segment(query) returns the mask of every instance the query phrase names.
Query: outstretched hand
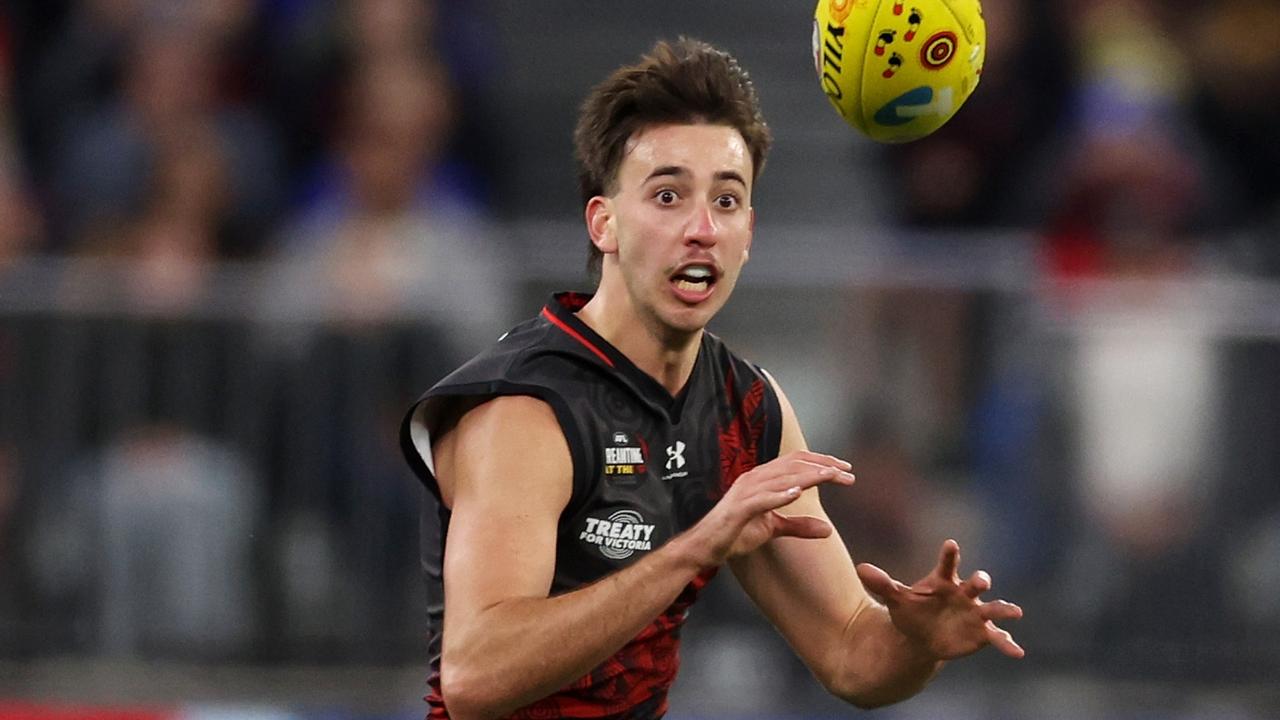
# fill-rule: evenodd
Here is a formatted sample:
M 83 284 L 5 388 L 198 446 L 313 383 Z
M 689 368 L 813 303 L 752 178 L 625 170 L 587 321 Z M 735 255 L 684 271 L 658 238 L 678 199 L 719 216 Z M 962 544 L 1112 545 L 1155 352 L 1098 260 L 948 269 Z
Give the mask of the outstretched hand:
M 1008 632 L 997 626 L 995 622 L 1020 618 L 1023 613 L 1019 606 L 1002 600 L 982 601 L 979 596 L 991 588 L 991 577 L 984 571 L 976 571 L 967 580 L 961 581 L 958 573 L 959 544 L 949 538 L 943 544 L 938 564 L 931 573 L 913 585 L 908 586 L 894 579 L 882 569 L 868 563 L 859 564 L 856 571 L 865 588 L 883 601 L 888 608 L 893 624 L 907 637 L 919 643 L 930 653 L 940 659 L 953 659 L 970 654 L 989 644 L 1012 658 L 1022 658 L 1025 653 Z
M 832 526 L 825 520 L 814 516 L 782 514 L 779 509 L 793 502 L 809 488 L 828 483 L 850 485 L 854 482 L 849 463 L 833 456 L 803 450 L 793 452 L 756 467 L 740 476 L 715 506 L 689 532 L 702 564 L 708 567 L 718 566 L 729 558 L 749 553 L 775 537 L 823 538 L 832 534 Z

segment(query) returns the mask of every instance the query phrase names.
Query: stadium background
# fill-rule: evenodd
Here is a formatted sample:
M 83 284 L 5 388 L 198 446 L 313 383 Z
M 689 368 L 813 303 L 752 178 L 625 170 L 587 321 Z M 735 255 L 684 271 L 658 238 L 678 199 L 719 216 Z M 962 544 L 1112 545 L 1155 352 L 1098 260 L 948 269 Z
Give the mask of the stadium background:
M 0 718 L 411 718 L 423 713 L 423 616 L 416 564 L 416 492 L 393 444 L 398 412 L 433 379 L 535 309 L 552 288 L 582 286 L 584 250 L 568 140 L 577 102 L 591 84 L 662 37 L 686 33 L 730 48 L 753 75 L 777 142 L 756 194 L 757 238 L 739 293 L 713 329 L 779 376 L 795 403 L 812 445 L 853 459 L 860 483 L 825 500 L 855 554 L 910 580 L 928 569 L 939 540 L 951 535 L 1028 615 L 1012 629 L 1030 654 L 1017 664 L 987 652 L 950 667 L 923 696 L 873 715 L 888 718 L 1274 718 L 1280 709 L 1280 201 L 1280 7 L 1270 0 L 984 0 L 990 44 L 982 86 L 953 122 L 932 138 L 902 147 L 874 146 L 841 125 L 812 76 L 809 2 L 282 0 L 10 0 L 0 7 Z M 858 713 L 829 701 L 727 579 L 692 614 L 672 718 L 826 717 Z

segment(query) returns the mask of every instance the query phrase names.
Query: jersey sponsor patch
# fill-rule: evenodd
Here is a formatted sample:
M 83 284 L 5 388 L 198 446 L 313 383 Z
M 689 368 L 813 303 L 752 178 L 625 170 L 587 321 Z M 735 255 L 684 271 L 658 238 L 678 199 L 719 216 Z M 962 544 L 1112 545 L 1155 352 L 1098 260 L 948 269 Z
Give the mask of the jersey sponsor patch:
M 675 443 L 666 447 L 667 460 L 665 466 L 666 473 L 661 477 L 662 481 L 685 477 L 690 473 L 683 469 L 687 463 L 684 454 L 687 445 L 678 439 Z
M 644 475 L 647 471 L 647 449 L 642 439 L 638 437 L 634 441 L 624 432 L 614 432 L 612 436 L 613 446 L 604 448 L 604 475 L 609 476 L 625 476 Z
M 645 523 L 640 513 L 629 509 L 615 511 L 605 519 L 587 517 L 579 538 L 583 542 L 596 546 L 604 557 L 615 560 L 627 558 L 637 551 L 648 551 L 652 549 L 652 536 L 655 525 Z

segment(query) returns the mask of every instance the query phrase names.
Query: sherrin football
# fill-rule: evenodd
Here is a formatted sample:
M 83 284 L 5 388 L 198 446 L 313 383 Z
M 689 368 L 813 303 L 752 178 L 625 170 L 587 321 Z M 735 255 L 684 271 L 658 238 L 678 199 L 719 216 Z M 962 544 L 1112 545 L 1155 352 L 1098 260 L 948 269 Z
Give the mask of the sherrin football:
M 846 122 L 874 140 L 889 143 L 907 142 L 926 136 L 948 122 L 975 89 L 980 79 L 985 57 L 986 29 L 978 0 L 818 0 L 812 38 L 815 67 L 825 94 Z

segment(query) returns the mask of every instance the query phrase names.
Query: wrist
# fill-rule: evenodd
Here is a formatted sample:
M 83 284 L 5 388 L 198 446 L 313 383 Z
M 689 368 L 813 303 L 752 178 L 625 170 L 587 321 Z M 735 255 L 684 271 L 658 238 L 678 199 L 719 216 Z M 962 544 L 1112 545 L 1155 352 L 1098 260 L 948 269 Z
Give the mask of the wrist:
M 869 638 L 878 638 L 879 652 L 894 657 L 896 664 L 913 667 L 918 669 L 933 666 L 935 670 L 943 666 L 945 658 L 934 650 L 926 639 L 907 632 L 901 628 L 887 606 L 875 600 L 870 600 L 870 604 L 845 631 L 855 636 L 862 635 Z
M 717 567 L 723 563 L 723 559 L 719 558 L 709 544 L 699 539 L 696 526 L 674 537 L 668 544 L 673 559 L 680 570 L 687 570 L 695 575 Z
M 905 663 L 925 667 L 932 667 L 935 672 L 945 664 L 945 658 L 933 650 L 928 643 L 921 639 L 912 637 L 903 633 L 895 627 L 900 643 L 900 655 Z
M 839 656 L 833 677 L 824 683 L 832 693 L 857 706 L 866 709 L 878 707 L 900 701 L 917 693 L 941 670 L 945 662 L 930 649 L 927 643 L 904 632 L 894 623 L 887 607 L 868 598 L 868 604 L 854 616 L 846 627 L 838 650 Z
M 944 656 L 934 650 L 926 639 L 909 633 L 899 627 L 892 614 L 887 607 L 880 605 L 885 623 L 891 635 L 891 642 L 896 645 L 896 653 L 904 663 L 923 667 L 928 666 L 934 666 L 935 671 L 941 668 L 945 661 Z

